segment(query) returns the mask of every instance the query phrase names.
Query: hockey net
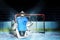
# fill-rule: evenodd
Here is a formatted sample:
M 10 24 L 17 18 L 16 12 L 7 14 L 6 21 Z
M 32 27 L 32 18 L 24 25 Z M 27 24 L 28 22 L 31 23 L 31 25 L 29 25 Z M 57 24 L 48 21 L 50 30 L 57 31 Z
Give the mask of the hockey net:
M 30 27 L 28 27 L 29 30 L 33 32 L 38 32 L 45 33 L 45 14 L 26 14 L 24 15 L 28 18 L 28 22 L 33 23 Z M 13 25 L 13 22 L 12 23 Z
M 30 30 L 34 32 L 41 32 L 45 33 L 45 14 L 25 14 L 25 15 L 28 19 L 30 23 L 34 23 L 30 26 Z

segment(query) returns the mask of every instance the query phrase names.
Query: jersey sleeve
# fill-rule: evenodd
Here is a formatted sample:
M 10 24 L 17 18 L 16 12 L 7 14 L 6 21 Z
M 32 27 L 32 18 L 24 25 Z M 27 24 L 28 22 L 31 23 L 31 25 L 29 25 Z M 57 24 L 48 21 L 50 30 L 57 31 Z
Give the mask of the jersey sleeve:
M 26 20 L 28 23 L 28 18 L 26 16 Z
M 28 22 L 28 18 L 26 16 L 25 18 L 25 22 Z

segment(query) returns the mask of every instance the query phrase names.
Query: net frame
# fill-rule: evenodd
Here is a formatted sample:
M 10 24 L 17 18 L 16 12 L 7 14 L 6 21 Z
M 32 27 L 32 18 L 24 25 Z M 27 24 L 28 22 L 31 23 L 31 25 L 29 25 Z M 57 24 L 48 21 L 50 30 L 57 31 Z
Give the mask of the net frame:
M 26 17 L 30 17 L 30 16 L 42 16 L 43 19 L 42 21 L 43 21 L 43 29 L 44 29 L 44 31 L 43 32 L 39 32 L 39 33 L 45 33 L 45 14 L 24 14 Z M 19 14 L 17 14 L 19 17 L 21 14 L 19 15 Z M 36 26 L 36 30 L 37 30 L 37 26 Z M 30 19 L 29 19 L 30 20 Z M 36 21 L 37 21 L 37 20 Z M 37 25 L 37 24 L 36 24 Z
M 30 17 L 30 16 L 42 16 L 43 20 L 42 20 L 43 21 L 43 29 L 44 29 L 44 31 L 40 33 L 45 33 L 45 14 L 25 14 L 25 16 Z M 36 26 L 36 30 L 37 30 L 37 26 Z M 37 24 L 36 25 L 37 25 Z

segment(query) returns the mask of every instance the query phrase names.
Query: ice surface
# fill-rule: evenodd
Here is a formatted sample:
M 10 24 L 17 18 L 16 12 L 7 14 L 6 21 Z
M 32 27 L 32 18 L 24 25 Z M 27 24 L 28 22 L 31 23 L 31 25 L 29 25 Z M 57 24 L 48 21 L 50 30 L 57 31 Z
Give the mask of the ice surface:
M 0 40 L 60 40 L 60 32 L 46 32 L 45 34 L 43 33 L 31 33 L 30 36 L 29 36 L 25 38 L 21 38 L 19 39 L 13 35 L 8 33 L 9 32 L 0 32 Z

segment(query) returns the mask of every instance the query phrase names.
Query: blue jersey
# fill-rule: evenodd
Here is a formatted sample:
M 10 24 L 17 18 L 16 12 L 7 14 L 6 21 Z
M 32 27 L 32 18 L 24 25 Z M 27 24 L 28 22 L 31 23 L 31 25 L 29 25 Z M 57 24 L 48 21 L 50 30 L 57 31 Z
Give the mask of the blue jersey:
M 28 21 L 28 20 L 25 16 L 23 17 L 19 17 L 21 16 L 17 17 L 16 19 L 18 26 L 18 31 L 26 31 L 27 29 L 26 25 Z

